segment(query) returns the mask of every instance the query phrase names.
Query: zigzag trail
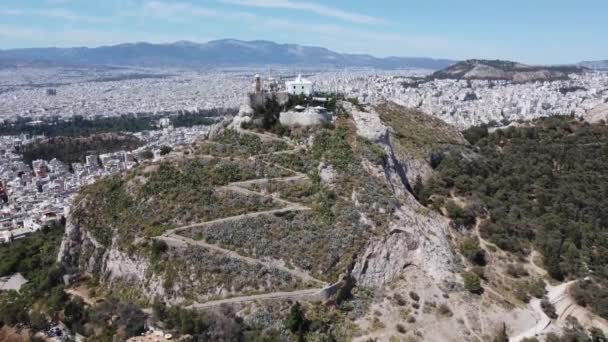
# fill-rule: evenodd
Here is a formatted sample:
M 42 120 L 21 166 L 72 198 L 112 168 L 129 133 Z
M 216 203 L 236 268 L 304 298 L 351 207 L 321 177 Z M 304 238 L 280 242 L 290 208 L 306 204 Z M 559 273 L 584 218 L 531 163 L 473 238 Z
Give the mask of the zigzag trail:
M 321 287 L 285 292 L 281 291 L 222 299 L 201 303 L 194 303 L 188 308 L 197 309 L 208 309 L 228 304 L 239 304 L 253 301 L 318 298 L 327 289 L 332 285 L 313 277 L 305 271 L 286 267 L 278 260 L 268 261 L 244 256 L 232 250 L 226 249 L 216 245 L 210 244 L 202 240 L 196 240 L 177 234 L 180 232 L 194 228 L 198 228 L 214 224 L 231 222 L 263 216 L 300 211 L 308 211 L 312 209 L 299 203 L 292 202 L 273 195 L 273 201 L 282 205 L 282 208 L 256 212 L 222 218 L 218 219 L 174 228 L 155 238 L 176 246 L 199 246 L 225 255 L 251 265 L 260 265 L 267 268 L 280 270 L 302 280 L 305 284 L 313 284 Z M 306 180 L 308 176 L 300 172 L 278 165 L 263 161 L 265 163 L 290 172 L 295 176 L 272 178 L 265 178 L 236 182 L 221 187 L 217 189 L 237 192 L 245 195 L 268 196 L 267 194 L 245 188 L 243 186 L 271 181 L 276 182 L 292 182 Z M 264 141 L 285 141 L 280 138 L 259 133 L 241 131 L 241 133 L 256 135 Z M 292 153 L 301 148 L 288 143 L 292 149 L 285 151 L 280 151 L 253 157 Z

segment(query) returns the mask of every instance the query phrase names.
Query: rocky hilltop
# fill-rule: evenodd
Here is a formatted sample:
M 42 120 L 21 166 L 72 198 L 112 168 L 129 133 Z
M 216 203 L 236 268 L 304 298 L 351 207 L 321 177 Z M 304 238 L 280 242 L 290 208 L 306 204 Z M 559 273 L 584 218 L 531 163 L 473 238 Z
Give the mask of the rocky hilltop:
M 574 281 L 545 285 L 546 271 L 537 265 L 537 252 L 515 255 L 500 248 L 491 227 L 480 195 L 473 196 L 461 190 L 474 182 L 460 175 L 492 167 L 472 144 L 488 135 L 487 131 L 467 130 L 466 135 L 440 120 L 390 102 L 366 107 L 353 100 L 337 102 L 332 124 L 264 130 L 255 125 L 262 107 L 245 104 L 236 117 L 227 117 L 197 143 L 155 161 L 147 161 L 125 174 L 107 178 L 82 190 L 71 208 L 58 259 L 73 279 L 91 279 L 97 286 L 97 293 L 157 308 L 159 303 L 204 313 L 225 312 L 227 307 L 233 308 L 238 321 L 250 330 L 237 341 L 263 338 L 289 342 L 305 335 L 307 340 L 386 341 L 405 339 L 420 341 L 484 341 L 507 335 L 517 341 L 539 334 L 569 332 L 573 323 L 561 315 L 575 307 L 574 314 L 586 328 L 592 325 L 606 328 L 605 321 L 573 303 L 566 293 Z
M 203 305 L 211 300 L 253 294 L 329 287 L 350 275 L 364 287 L 380 288 L 398 277 L 405 268 L 418 265 L 440 285 L 452 278 L 454 259 L 446 237 L 448 221 L 439 215 L 422 214 L 423 210 L 409 191 L 418 174 L 427 174 L 422 160 L 404 158 L 403 150 L 375 110 L 361 111 L 345 101 L 341 108 L 345 116 L 338 128 L 301 132 L 301 143 L 288 139 L 231 128 L 232 118 L 223 122 L 206 141 L 170 159 L 144 165 L 128 174 L 106 179 L 86 189 L 76 200 L 67 223 L 66 235 L 59 258 L 66 267 L 97 277 L 111 289 L 126 289 L 146 301 L 158 296 L 177 304 L 193 300 Z M 207 278 L 219 264 L 224 266 L 218 276 Z M 457 134 L 455 143 L 465 143 Z
M 569 79 L 569 74 L 579 74 L 584 72 L 585 68 L 576 66 L 532 66 L 510 61 L 494 60 L 479 60 L 473 59 L 460 62 L 436 72 L 429 76 L 430 79 L 454 79 L 477 80 L 501 80 L 510 81 L 516 83 L 523 83 L 539 81 L 548 81 L 565 80 Z

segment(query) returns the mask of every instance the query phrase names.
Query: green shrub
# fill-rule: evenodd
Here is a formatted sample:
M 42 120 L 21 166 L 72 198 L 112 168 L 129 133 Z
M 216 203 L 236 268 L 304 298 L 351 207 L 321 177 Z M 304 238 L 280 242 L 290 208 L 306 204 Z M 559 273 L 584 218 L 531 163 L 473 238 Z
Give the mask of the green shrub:
M 480 247 L 479 240 L 475 237 L 473 238 L 468 238 L 462 241 L 460 245 L 460 252 L 471 262 L 477 265 L 484 266 L 486 265 L 486 258 L 485 251 Z
M 462 275 L 464 282 L 465 289 L 472 293 L 480 294 L 483 290 L 481 286 L 481 282 L 479 277 L 475 273 L 471 272 L 466 272 L 462 274 Z
M 446 210 L 449 216 L 453 221 L 456 226 L 468 228 L 474 225 L 476 217 L 474 213 L 471 210 L 462 208 L 452 201 L 451 200 L 446 202 Z
M 453 313 L 449 306 L 447 304 L 443 303 L 438 307 L 437 312 L 441 315 L 446 317 L 450 317 L 453 316 Z
M 537 298 L 541 298 L 545 295 L 546 291 L 545 286 L 545 281 L 541 278 L 536 278 L 529 281 L 528 281 L 527 285 L 528 293 L 532 296 Z
M 529 275 L 528 271 L 524 268 L 522 264 L 518 263 L 512 263 L 507 265 L 507 269 L 506 270 L 507 274 L 511 276 L 511 277 L 518 278 L 525 277 Z
M 170 146 L 164 145 L 160 148 L 160 155 L 164 156 L 165 155 L 169 154 L 173 149 Z
M 161 240 L 153 240 L 152 245 L 152 252 L 154 257 L 158 257 L 164 253 L 168 250 L 168 246 L 166 242 Z
M 541 307 L 543 311 L 549 318 L 554 319 L 558 318 L 558 317 L 555 306 L 546 298 L 541 299 Z
M 480 126 L 473 126 L 463 131 L 463 134 L 465 138 L 470 144 L 474 145 L 482 139 L 488 137 L 488 128 L 485 124 Z
M 302 308 L 300 303 L 296 302 L 291 308 L 288 316 L 285 321 L 285 326 L 293 333 L 297 333 L 302 334 L 306 332 L 308 328 L 309 323 Z
M 393 296 L 393 298 L 395 302 L 398 306 L 405 306 L 407 305 L 407 301 L 401 294 L 397 293 L 396 292 Z
M 342 172 L 347 172 L 355 165 L 355 156 L 351 147 L 347 140 L 347 131 L 343 128 L 338 128 L 333 131 L 323 130 L 315 135 L 313 142 L 312 153 L 313 158 L 320 160 L 325 160 Z
M 367 139 L 361 137 L 357 137 L 359 144 L 359 146 L 362 151 L 363 156 L 367 159 L 373 163 L 377 165 L 385 165 L 388 157 L 386 153 L 383 148 Z

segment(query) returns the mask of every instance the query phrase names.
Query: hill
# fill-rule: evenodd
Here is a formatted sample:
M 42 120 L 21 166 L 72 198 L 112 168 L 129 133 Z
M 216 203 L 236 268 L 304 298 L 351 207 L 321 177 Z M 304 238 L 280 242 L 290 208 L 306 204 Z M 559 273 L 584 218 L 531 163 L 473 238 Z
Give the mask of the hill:
M 338 53 L 325 48 L 290 44 L 280 44 L 268 41 L 244 41 L 232 39 L 226 39 L 207 42 L 202 44 L 184 41 L 167 44 L 154 44 L 142 42 L 92 48 L 81 47 L 69 48 L 41 48 L 0 50 L 0 66 L 27 64 L 73 66 L 88 66 L 109 65 L 159 67 L 196 67 L 287 65 L 323 67 L 371 67 L 385 69 L 411 68 L 440 69 L 454 63 L 454 61 L 442 59 L 397 57 L 379 58 L 368 55 Z
M 596 70 L 608 70 L 608 60 L 600 60 L 596 61 L 586 61 L 579 63 L 580 66 L 591 69 Z
M 510 61 L 496 60 L 467 60 L 452 65 L 431 75 L 429 79 L 456 79 L 479 80 L 504 80 L 518 83 L 522 83 L 538 81 L 548 81 L 569 79 L 568 75 L 572 73 L 580 73 L 586 70 L 582 67 L 576 66 L 532 66 Z
M 154 161 L 145 161 L 130 171 L 102 179 L 80 190 L 69 213 L 54 273 L 37 270 L 32 256 L 51 248 L 19 248 L 28 258 L 6 260 L 6 269 L 23 270 L 40 289 L 0 294 L 0 317 L 11 325 L 23 321 L 28 328 L 57 315 L 68 327 L 92 340 L 126 339 L 142 334 L 144 321 L 173 334 L 176 340 L 247 341 L 369 341 L 448 341 L 491 340 L 499 331 L 517 341 L 549 332 L 565 334 L 550 341 L 586 341 L 589 334 L 602 337 L 599 330 L 587 331 L 591 326 L 606 327 L 592 311 L 605 316 L 606 238 L 604 230 L 606 179 L 599 170 L 605 169 L 606 127 L 562 118 L 541 120 L 536 128 L 512 128 L 490 134 L 484 126 L 462 133 L 442 121 L 392 103 L 364 107 L 354 100 L 337 102 L 335 123 L 312 127 L 273 127 L 281 136 L 243 123 L 252 113 L 244 110 L 214 126 L 207 138 Z M 66 290 L 72 299 L 65 298 L 62 278 L 78 281 Z M 50 243 L 54 254 L 58 241 Z

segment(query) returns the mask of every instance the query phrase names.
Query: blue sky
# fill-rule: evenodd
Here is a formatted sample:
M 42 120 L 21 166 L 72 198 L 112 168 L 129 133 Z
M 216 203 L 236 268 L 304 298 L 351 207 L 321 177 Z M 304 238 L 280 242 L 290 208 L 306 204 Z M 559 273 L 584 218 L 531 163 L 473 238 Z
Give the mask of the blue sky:
M 215 39 L 230 38 L 250 40 L 261 39 L 279 42 L 321 46 L 342 52 L 367 53 L 379 56 L 422 56 L 459 59 L 472 58 L 500 58 L 532 63 L 566 63 L 597 59 L 608 59 L 608 0 L 381 0 L 162 0 L 0 0 L 0 49 L 51 46 L 95 46 L 137 41 L 168 42 L 183 40 L 202 42 Z

